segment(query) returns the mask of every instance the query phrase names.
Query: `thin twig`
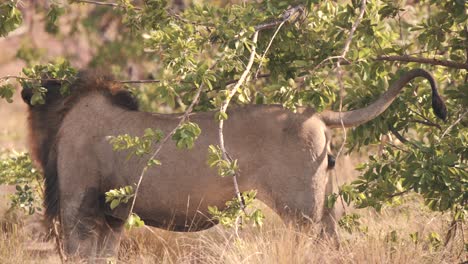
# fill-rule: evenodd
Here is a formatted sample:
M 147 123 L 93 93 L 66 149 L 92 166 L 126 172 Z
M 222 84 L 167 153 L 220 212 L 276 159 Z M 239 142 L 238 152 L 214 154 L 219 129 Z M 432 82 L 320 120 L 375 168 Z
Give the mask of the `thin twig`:
M 40 81 L 45 80 L 43 81 L 52 80 L 60 80 L 58 79 L 48 79 L 36 78 L 32 78 L 19 76 L 9 75 L 5 75 L 7 76 L 0 77 L 0 81 L 6 81 L 10 79 L 27 80 L 35 80 Z
M 336 59 L 340 60 L 344 60 L 347 61 L 346 59 L 341 56 L 343 55 L 338 55 L 340 56 L 335 56 L 327 57 L 327 58 L 323 60 L 312 69 L 311 72 L 314 72 L 326 62 Z M 339 62 L 342 63 L 344 62 Z
M 230 91 L 226 99 L 223 103 L 220 108 L 220 112 L 222 113 L 226 112 L 226 110 L 232 98 L 237 92 L 238 88 L 243 84 L 249 73 L 253 65 L 256 54 L 256 45 L 258 38 L 258 31 L 255 31 L 254 36 L 253 34 L 252 40 L 253 44 L 251 48 L 251 52 L 249 60 L 245 70 L 237 82 Z M 223 128 L 224 124 L 224 120 L 222 118 L 219 122 L 218 131 L 220 146 L 222 153 L 222 158 L 227 161 L 232 161 L 227 153 L 224 142 Z M 237 181 L 237 174 L 234 174 L 232 178 L 233 178 L 233 182 L 237 198 L 239 201 L 241 209 L 244 210 L 245 206 L 241 195 Z
M 465 111 L 464 113 L 460 115 L 458 119 L 448 127 L 447 128 L 442 134 L 440 138 L 439 139 L 439 143 L 443 137 L 457 124 L 463 119 L 466 114 L 468 114 L 468 111 Z
M 410 122 L 422 124 L 424 125 L 438 128 L 440 130 L 442 129 L 440 125 L 429 121 L 420 120 L 416 119 L 412 119 L 407 121 Z
M 65 81 L 69 82 L 70 81 L 66 79 L 44 78 L 33 78 L 18 76 L 11 75 L 7 75 L 7 76 L 0 77 L 0 82 L 5 81 L 11 79 L 25 80 L 42 81 Z M 163 81 L 161 80 L 141 79 L 143 80 L 116 80 L 116 82 L 124 84 L 140 84 L 155 83 L 159 83 Z M 267 78 L 271 76 L 271 74 L 269 73 L 266 73 L 262 74 L 258 74 L 257 79 L 260 78 Z M 237 83 L 240 79 L 233 79 L 235 80 L 230 80 L 225 82 L 225 85 L 229 85 Z M 179 81 L 182 83 L 189 83 L 191 82 Z
M 258 76 L 256 76 L 256 79 L 261 78 L 267 78 L 271 76 L 271 74 L 270 73 L 267 73 L 263 74 L 258 74 Z M 225 84 L 226 86 L 229 85 L 237 83 L 240 80 L 238 79 L 234 79 L 236 80 L 231 80 L 226 82 Z
M 400 134 L 394 127 L 390 126 L 389 125 L 389 129 L 392 134 L 399 140 L 400 140 L 400 142 L 404 144 L 408 142 L 410 142 Z
M 79 3 L 83 3 L 96 5 L 101 6 L 107 6 L 115 8 L 126 8 L 126 6 L 121 5 L 117 3 L 107 2 L 96 1 L 90 0 L 76 0 L 73 2 Z M 138 10 L 142 10 L 141 9 L 140 7 L 134 7 L 134 9 Z
M 410 189 L 409 189 L 396 193 L 389 195 L 388 198 L 395 198 L 393 197 L 401 196 L 409 192 L 410 191 L 412 190 Z
M 198 103 L 204 84 L 203 86 L 203 82 L 198 88 L 197 92 L 192 102 L 180 120 L 177 126 L 168 134 L 166 136 L 160 143 L 158 147 L 154 153 L 152 155 L 149 160 L 152 160 L 156 158 L 156 157 L 159 153 L 166 142 L 168 141 L 181 125 L 185 122 L 192 111 L 194 106 Z M 133 212 L 133 211 L 136 201 L 139 189 L 143 179 L 149 167 L 147 164 L 143 169 L 139 177 L 139 179 L 137 185 L 135 189 L 134 195 L 128 216 L 129 218 Z
M 390 56 L 386 55 L 381 55 L 376 58 L 376 60 L 381 61 L 390 61 L 409 62 L 413 62 L 434 65 L 443 66 L 451 68 L 462 69 L 468 70 L 468 63 L 463 63 L 447 60 L 443 60 L 426 58 L 420 57 L 404 56 L 394 55 Z
M 362 0 L 360 11 L 359 15 L 354 22 L 349 34 L 348 38 L 346 42 L 341 55 L 338 59 L 336 63 L 336 68 L 338 75 L 338 80 L 340 88 L 339 96 L 340 98 L 339 110 L 341 126 L 343 130 L 344 135 L 343 136 L 343 141 L 338 152 L 336 156 L 337 161 L 342 152 L 346 143 L 347 139 L 347 132 L 343 122 L 341 112 L 342 112 L 343 104 L 344 90 L 344 86 L 342 78 L 343 72 L 342 74 L 341 64 L 342 60 L 345 60 L 347 52 L 349 51 L 350 44 L 351 44 L 354 33 L 361 21 L 363 17 L 366 7 L 367 0 Z M 340 195 L 340 200 L 342 204 L 343 208 L 345 208 L 344 204 L 344 200 L 342 195 Z M 335 180 L 338 186 L 337 176 L 335 173 Z M 346 214 L 346 208 L 345 211 Z
M 270 40 L 269 45 L 268 43 L 267 47 L 262 55 L 261 59 L 260 60 L 259 65 L 256 72 L 254 76 L 254 79 L 257 79 L 257 77 L 261 68 L 263 61 L 266 55 L 272 44 L 274 39 L 279 31 L 286 21 L 286 20 L 282 22 L 281 22 Z
M 361 21 L 363 17 L 366 7 L 367 1 L 363 0 L 361 4 L 360 11 L 359 15 L 354 22 L 349 35 L 342 52 L 341 57 L 336 63 L 338 75 L 338 79 L 340 86 L 340 94 L 339 92 L 340 100 L 339 110 L 340 116 L 340 120 L 344 134 L 344 139 L 336 156 L 337 160 L 343 150 L 346 143 L 347 136 L 346 129 L 343 122 L 341 114 L 343 105 L 343 101 L 344 87 L 342 80 L 341 61 L 345 58 L 351 44 L 354 33 Z
M 0 82 L 7 81 L 10 79 L 24 80 L 39 81 L 51 81 L 66 82 L 71 83 L 71 81 L 67 79 L 46 78 L 34 78 L 18 76 L 10 75 L 5 75 L 7 76 L 0 77 Z
M 128 84 L 138 84 L 155 83 L 159 83 L 162 81 L 160 80 L 124 80 L 122 81 L 118 81 L 119 83 Z

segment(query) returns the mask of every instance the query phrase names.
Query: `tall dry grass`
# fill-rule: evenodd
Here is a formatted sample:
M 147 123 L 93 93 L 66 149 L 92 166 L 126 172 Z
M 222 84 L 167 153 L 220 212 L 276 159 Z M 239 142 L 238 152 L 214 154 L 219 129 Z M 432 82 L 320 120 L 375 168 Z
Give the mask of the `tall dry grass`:
M 190 234 L 172 233 L 158 230 L 144 231 L 138 230 L 129 233 L 127 238 L 123 241 L 120 256 L 121 261 L 125 263 L 234 263 L 391 263 L 461 263 L 468 260 L 466 253 L 463 248 L 463 243 L 459 235 L 449 247 L 443 247 L 443 235 L 440 246 L 428 239 L 432 231 L 441 235 L 446 233 L 450 218 L 446 215 L 432 213 L 423 208 L 417 198 L 405 206 L 396 208 L 389 208 L 379 215 L 369 209 L 358 211 L 362 215 L 361 226 L 367 231 L 357 231 L 350 233 L 342 229 L 339 230 L 339 246 L 334 240 L 324 239 L 316 227 L 311 226 L 300 228 L 286 225 L 273 216 L 274 220 L 270 221 L 261 229 L 250 228 L 240 231 L 238 237 L 235 232 L 218 227 L 208 231 Z M 419 234 L 419 240 L 415 243 L 409 235 L 416 232 Z
M 437 214 L 428 211 L 422 207 L 419 199 L 413 199 L 404 206 L 388 208 L 379 214 L 367 209 L 357 211 L 361 216 L 361 230 L 349 233 L 343 229 L 339 229 L 339 246 L 332 240 L 324 239 L 317 228 L 312 225 L 300 228 L 285 224 L 271 212 L 266 212 L 269 217 L 263 228 L 246 228 L 238 233 L 218 226 L 206 231 L 194 233 L 175 233 L 157 229 L 143 228 L 127 232 L 121 246 L 118 263 L 162 263 L 166 264 L 185 263 L 231 264 L 246 263 L 318 263 L 322 264 L 331 263 L 462 263 L 468 260 L 468 256 L 463 250 L 463 244 L 460 233 L 449 247 L 443 247 L 443 236 L 446 232 L 450 219 L 449 215 Z M 22 224 L 2 221 L 0 237 L 0 263 L 61 263 L 52 243 L 46 244 L 33 239 Z M 438 247 L 428 238 L 433 231 L 441 235 L 442 242 Z M 419 232 L 419 240 L 416 244 L 410 237 L 410 233 Z

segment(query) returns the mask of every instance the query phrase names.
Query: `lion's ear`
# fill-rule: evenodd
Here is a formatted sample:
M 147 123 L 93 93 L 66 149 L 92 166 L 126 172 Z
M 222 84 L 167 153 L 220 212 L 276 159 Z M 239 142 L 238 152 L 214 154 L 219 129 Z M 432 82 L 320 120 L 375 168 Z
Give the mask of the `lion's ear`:
M 112 102 L 117 105 L 126 108 L 130 110 L 137 111 L 139 106 L 138 107 L 138 102 L 131 92 L 127 90 L 121 90 L 117 92 L 112 96 Z
M 33 95 L 33 93 L 32 89 L 28 88 L 23 88 L 21 92 L 21 95 L 24 102 L 30 106 L 31 106 L 31 99 Z

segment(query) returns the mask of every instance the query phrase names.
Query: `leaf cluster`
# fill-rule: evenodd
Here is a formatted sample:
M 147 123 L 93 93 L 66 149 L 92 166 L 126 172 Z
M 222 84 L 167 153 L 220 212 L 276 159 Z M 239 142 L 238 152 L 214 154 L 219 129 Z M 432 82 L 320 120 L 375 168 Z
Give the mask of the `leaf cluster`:
M 33 93 L 31 100 L 31 105 L 44 104 L 45 102 L 47 90 L 44 86 L 43 88 L 43 83 L 51 80 L 61 82 L 60 91 L 61 95 L 68 95 L 70 92 L 70 85 L 75 80 L 77 72 L 75 68 L 71 67 L 69 61 L 62 59 L 58 59 L 55 63 L 41 64 L 23 68 L 22 73 L 27 77 L 19 80 L 20 83 L 24 89 L 31 89 Z
M 217 167 L 218 175 L 222 177 L 231 176 L 231 177 L 235 175 L 239 168 L 237 160 L 230 161 L 223 158 L 222 151 L 219 146 L 210 145 L 208 150 L 208 154 L 207 163 L 210 167 Z
M 23 20 L 21 12 L 16 6 L 17 6 L 17 1 L 13 0 L 6 0 L 6 1 L 0 4 L 0 37 L 4 37 L 8 35 L 8 33 L 16 29 L 22 24 Z
M 134 191 L 132 186 L 127 186 L 117 189 L 112 189 L 106 192 L 105 195 L 105 201 L 106 203 L 110 203 L 109 207 L 113 210 L 114 209 L 122 203 L 128 203 L 129 200 L 133 197 L 134 197 Z
M 193 148 L 195 140 L 197 139 L 201 132 L 201 130 L 199 126 L 195 123 L 189 122 L 187 122 L 179 126 L 175 132 L 172 137 L 173 140 L 176 141 L 176 146 L 181 149 L 186 148 L 184 149 L 189 149 Z
M 29 214 L 33 214 L 37 211 L 41 211 L 41 199 L 43 195 L 41 191 L 42 180 L 42 174 L 34 168 L 33 163 L 28 153 L 4 152 L 0 154 L 0 184 L 16 185 L 16 193 L 11 196 L 11 208 L 19 208 L 26 211 Z
M 232 199 L 231 201 L 227 201 L 224 209 L 222 211 L 215 206 L 209 206 L 208 210 L 213 220 L 214 220 L 226 227 L 235 227 L 239 223 L 243 224 L 251 222 L 253 226 L 257 226 L 261 227 L 263 224 L 263 220 L 265 217 L 260 209 L 255 209 L 250 212 L 249 207 L 251 207 L 254 200 L 256 196 L 256 191 L 252 190 L 250 191 L 241 193 L 245 208 L 243 210 L 239 201 L 237 197 Z
M 131 156 L 135 155 L 139 157 L 150 154 L 153 148 L 153 144 L 159 142 L 164 136 L 162 131 L 158 129 L 154 130 L 150 128 L 146 128 L 144 132 L 143 136 L 139 137 L 126 134 L 116 136 L 112 136 L 106 137 L 112 146 L 114 151 L 118 151 L 129 150 L 127 158 L 128 160 Z

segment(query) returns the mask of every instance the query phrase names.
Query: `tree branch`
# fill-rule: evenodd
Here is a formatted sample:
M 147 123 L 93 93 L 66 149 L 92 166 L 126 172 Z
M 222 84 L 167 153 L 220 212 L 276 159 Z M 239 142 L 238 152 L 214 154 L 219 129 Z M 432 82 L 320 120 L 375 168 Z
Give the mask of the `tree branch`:
M 285 21 L 281 22 L 278 27 L 274 33 L 267 46 L 260 59 L 259 65 L 256 72 L 254 76 L 254 79 L 257 79 L 258 76 L 264 59 L 273 42 L 274 39 L 279 31 L 286 21 L 285 19 Z
M 409 141 L 400 134 L 394 127 L 390 126 L 389 125 L 389 129 L 392 134 L 399 140 L 404 144 L 408 143 Z
M 126 7 L 117 3 L 108 2 L 104 2 L 89 0 L 75 0 L 72 2 L 77 3 L 83 3 L 96 5 L 101 6 L 107 6 L 115 8 L 124 8 Z M 141 8 L 139 7 L 133 7 L 137 10 L 141 10 Z
M 267 73 L 263 74 L 258 74 L 258 76 L 256 76 L 256 79 L 261 78 L 267 78 L 271 76 L 271 74 L 270 73 Z M 231 80 L 226 82 L 225 84 L 227 85 L 225 86 L 237 83 L 240 80 L 238 79 L 234 79 L 236 80 Z
M 341 67 L 341 62 L 346 59 L 346 55 L 349 50 L 350 45 L 355 31 L 360 23 L 363 17 L 366 8 L 367 0 L 362 0 L 361 6 L 360 8 L 360 12 L 358 16 L 355 20 L 350 31 L 349 35 L 344 47 L 341 55 L 337 59 L 336 65 L 336 69 L 338 74 L 338 80 L 340 88 L 339 99 L 340 103 L 339 106 L 340 120 L 343 132 L 343 141 L 338 152 L 337 151 L 336 160 L 338 159 L 342 152 L 346 143 L 347 137 L 347 132 L 343 122 L 341 114 L 343 106 L 344 88 L 343 81 L 342 79 L 343 75 Z M 342 195 L 338 195 L 340 196 L 340 200 L 346 214 L 346 209 L 344 204 L 344 200 Z M 337 176 L 335 173 L 335 180 L 338 185 Z M 323 61 L 324 63 L 327 59 Z M 323 64 L 321 62 L 319 65 Z M 319 66 L 317 64 L 316 68 Z
M 256 45 L 258 37 L 258 31 L 255 31 L 252 39 L 253 45 L 251 49 L 251 52 L 249 60 L 245 70 L 242 74 L 238 81 L 230 91 L 226 99 L 223 103 L 220 108 L 220 113 L 225 113 L 228 106 L 232 98 L 237 92 L 238 88 L 243 84 L 249 73 L 253 65 L 256 54 Z M 220 144 L 220 148 L 222 152 L 222 158 L 227 161 L 232 162 L 232 160 L 229 156 L 225 148 L 223 131 L 224 121 L 222 118 L 219 122 L 218 131 L 219 140 Z M 237 180 L 237 173 L 233 175 L 233 182 L 237 198 L 240 204 L 241 209 L 244 210 L 245 206 L 240 192 Z
M 461 114 L 457 120 L 448 127 L 447 128 L 442 134 L 440 138 L 439 139 L 439 143 L 440 141 L 450 130 L 464 118 L 464 116 L 468 114 L 468 111 L 465 111 L 465 112 Z
M 138 84 L 155 83 L 159 83 L 162 81 L 160 80 L 124 80 L 122 81 L 118 81 L 119 83 L 126 84 Z
M 462 69 L 468 70 L 468 63 L 462 63 L 446 60 L 432 59 L 420 57 L 404 56 L 394 55 L 390 56 L 386 55 L 381 55 L 376 58 L 377 61 L 390 61 L 409 62 L 413 62 L 434 65 L 443 66 L 451 68 Z
M 157 149 L 156 150 L 148 160 L 152 160 L 156 158 L 156 157 L 162 149 L 162 148 L 167 141 L 168 141 L 181 125 L 185 122 L 192 111 L 194 106 L 198 103 L 204 84 L 203 86 L 203 82 L 198 88 L 197 92 L 192 102 L 180 120 L 177 126 L 168 134 L 166 136 L 160 143 Z M 147 164 L 143 169 L 139 177 L 132 202 L 127 219 L 132 215 L 133 211 L 136 201 L 139 189 L 143 179 L 149 167 Z
M 410 191 L 412 190 L 408 189 L 407 190 L 392 194 L 387 197 L 389 198 L 393 198 L 397 196 L 401 196 L 409 192 Z
M 360 8 L 360 12 L 358 16 L 355 20 L 350 31 L 349 35 L 342 52 L 341 56 L 338 57 L 336 64 L 340 89 L 339 98 L 340 96 L 340 103 L 339 108 L 341 125 L 344 133 L 344 138 L 336 157 L 337 160 L 344 148 L 347 138 L 346 128 L 345 127 L 342 120 L 341 115 L 343 105 L 344 87 L 342 79 L 342 75 L 341 64 L 342 60 L 345 60 L 348 51 L 355 31 L 360 23 L 363 17 L 366 8 L 367 0 L 362 0 L 361 6 Z
M 409 120 L 407 121 L 410 122 L 422 124 L 424 125 L 438 128 L 440 130 L 442 129 L 440 125 L 429 121 L 414 119 Z

